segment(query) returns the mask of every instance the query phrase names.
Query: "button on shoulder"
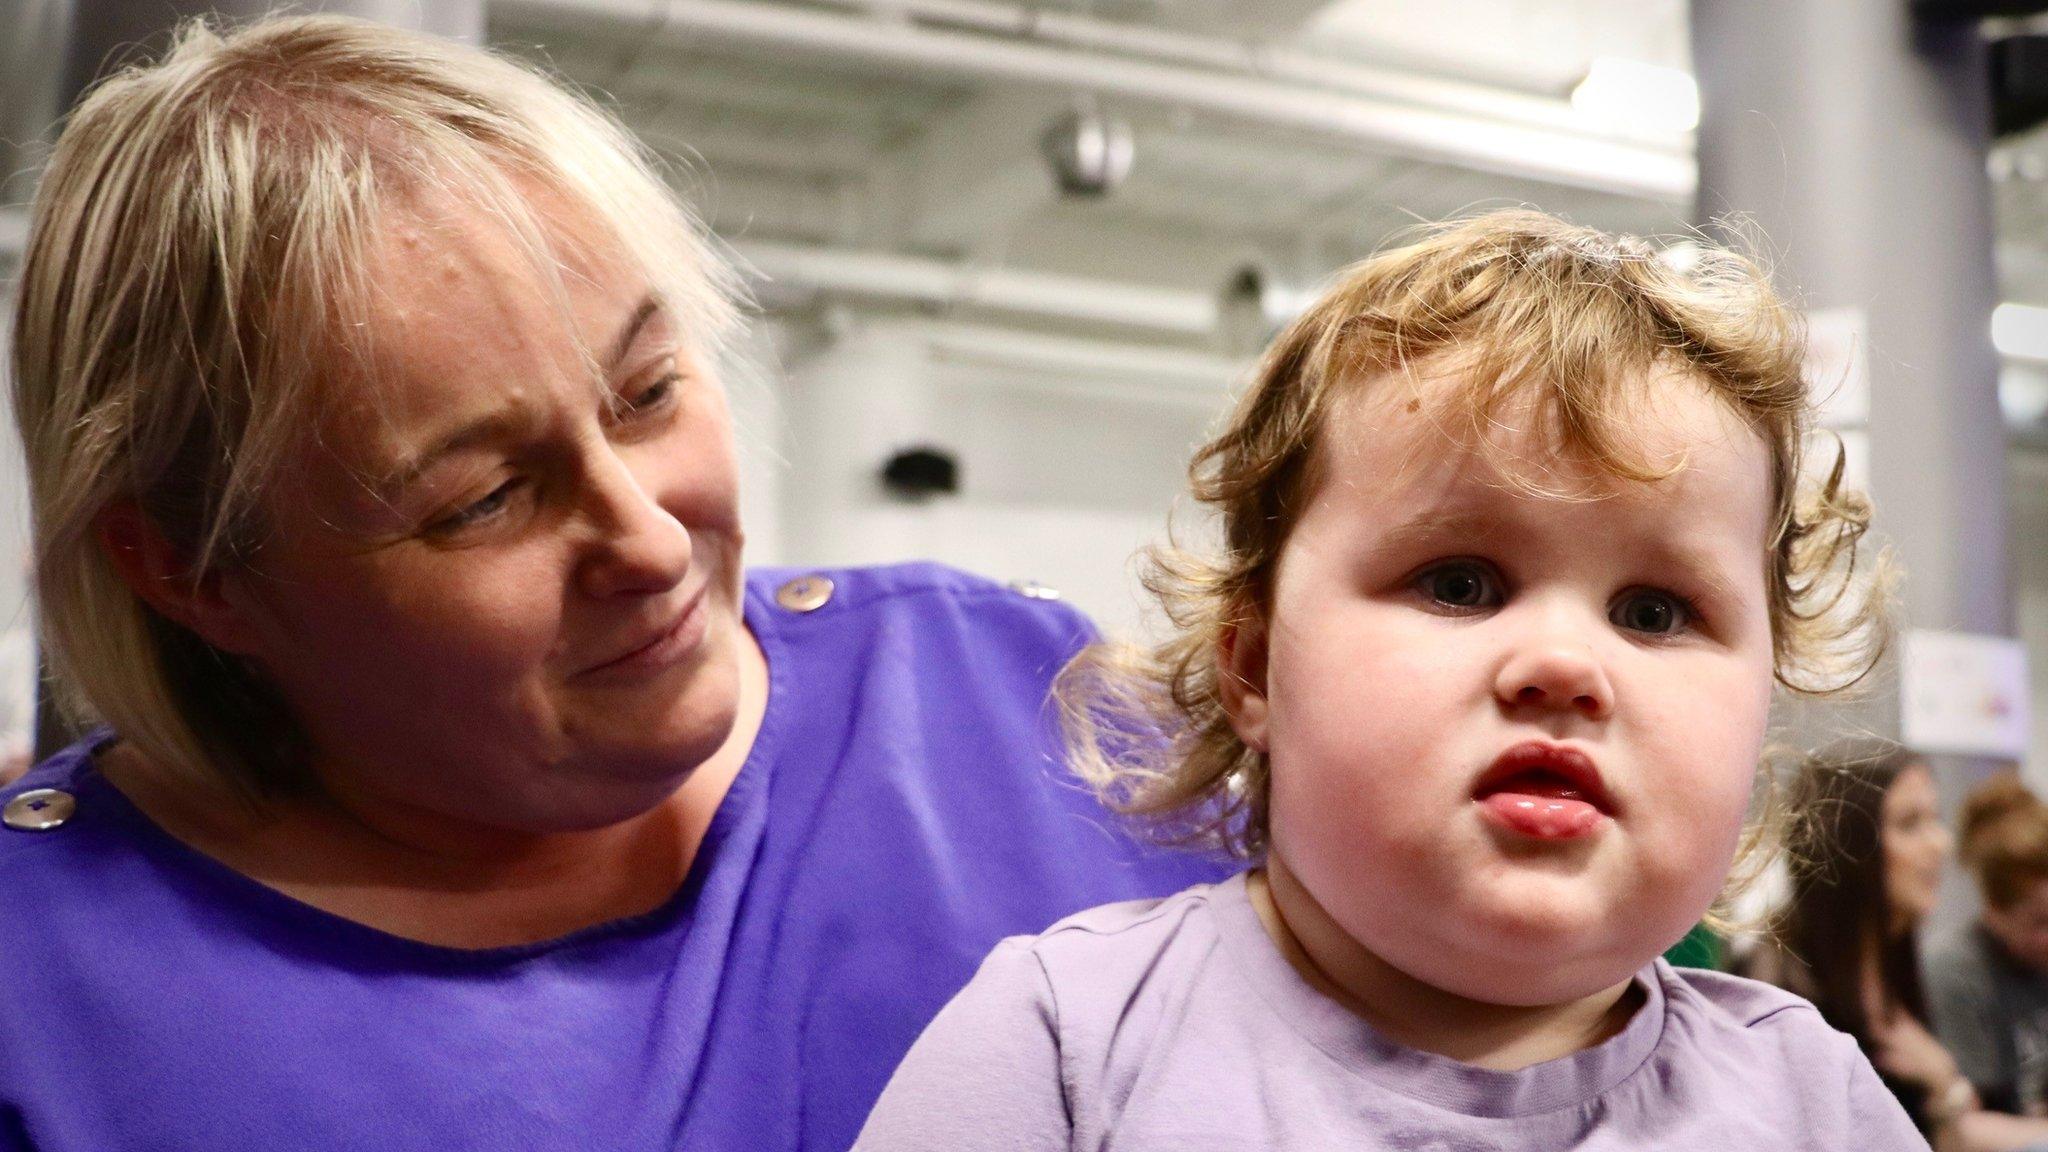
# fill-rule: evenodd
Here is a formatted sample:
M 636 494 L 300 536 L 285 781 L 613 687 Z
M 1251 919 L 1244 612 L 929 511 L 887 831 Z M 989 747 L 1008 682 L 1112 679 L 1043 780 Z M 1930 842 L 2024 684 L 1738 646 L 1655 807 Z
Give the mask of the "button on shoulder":
M 41 788 L 29 790 L 14 797 L 0 812 L 0 822 L 10 829 L 31 832 L 51 831 L 64 825 L 76 813 L 76 802 L 72 794 L 58 789 Z
M 835 589 L 833 580 L 821 574 L 810 574 L 794 578 L 782 584 L 775 593 L 775 600 L 780 607 L 791 612 L 806 613 L 814 611 L 828 603 L 832 597 Z

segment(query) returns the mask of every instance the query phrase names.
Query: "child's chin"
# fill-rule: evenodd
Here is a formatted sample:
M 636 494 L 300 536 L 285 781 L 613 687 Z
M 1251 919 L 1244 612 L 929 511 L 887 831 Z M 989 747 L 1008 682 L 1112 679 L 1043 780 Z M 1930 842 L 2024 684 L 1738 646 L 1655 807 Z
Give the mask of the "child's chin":
M 1615 936 L 1612 917 L 1495 917 L 1490 922 L 1471 924 L 1463 935 L 1414 958 L 1414 966 L 1402 965 L 1411 975 L 1433 986 L 1471 1000 L 1509 1006 L 1529 1007 L 1561 1004 L 1595 994 L 1626 981 L 1660 952 L 1648 935 Z
M 1545 1007 L 1565 1004 L 1601 993 L 1628 981 L 1648 960 L 1631 962 L 1632 957 L 1597 957 L 1577 956 L 1549 961 L 1532 956 L 1504 964 L 1497 958 L 1475 959 L 1465 964 L 1440 963 L 1428 966 L 1436 971 L 1409 973 L 1435 987 L 1468 1000 L 1510 1007 Z

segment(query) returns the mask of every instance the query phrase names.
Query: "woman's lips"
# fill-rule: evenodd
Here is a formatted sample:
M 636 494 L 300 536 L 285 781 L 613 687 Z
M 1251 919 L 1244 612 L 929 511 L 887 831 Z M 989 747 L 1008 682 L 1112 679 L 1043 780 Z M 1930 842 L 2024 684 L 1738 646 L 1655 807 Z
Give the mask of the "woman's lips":
M 701 589 L 687 604 L 681 614 L 656 636 L 619 656 L 584 670 L 583 677 L 606 679 L 637 676 L 664 669 L 680 661 L 697 648 L 706 634 L 705 593 Z
M 1593 834 L 1611 818 L 1615 807 L 1590 757 L 1571 747 L 1533 740 L 1515 746 L 1500 755 L 1479 780 L 1472 795 L 1485 819 L 1506 831 L 1529 838 L 1547 840 L 1577 839 Z

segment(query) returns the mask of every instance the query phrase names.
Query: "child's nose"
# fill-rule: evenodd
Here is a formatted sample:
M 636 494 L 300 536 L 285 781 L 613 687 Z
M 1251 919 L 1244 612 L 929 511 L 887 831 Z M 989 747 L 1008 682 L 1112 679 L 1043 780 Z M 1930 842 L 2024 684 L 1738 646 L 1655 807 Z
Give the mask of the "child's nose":
M 1518 650 L 1504 663 L 1497 678 L 1496 693 L 1503 704 L 1522 707 L 1575 710 L 1591 719 L 1605 719 L 1613 708 L 1613 689 L 1602 665 L 1589 647 L 1560 640 L 1532 643 Z

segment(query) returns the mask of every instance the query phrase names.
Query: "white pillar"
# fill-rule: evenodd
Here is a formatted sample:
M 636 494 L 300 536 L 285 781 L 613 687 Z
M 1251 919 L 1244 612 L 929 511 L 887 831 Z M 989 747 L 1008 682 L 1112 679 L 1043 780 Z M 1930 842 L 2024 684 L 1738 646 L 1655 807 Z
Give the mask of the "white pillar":
M 1998 365 L 1988 332 L 1996 299 L 1990 190 L 1985 168 L 1989 123 L 1986 47 L 1974 23 L 1915 23 L 1904 0 L 1693 0 L 1692 36 L 1702 100 L 1697 211 L 1702 224 L 1733 212 L 1754 222 L 1768 238 L 1781 288 L 1795 292 L 1807 308 L 1859 308 L 1867 319 L 1871 392 L 1868 419 L 1870 484 L 1878 532 L 1904 568 L 1903 625 L 2011 636 L 2015 625 L 2007 514 L 2005 434 L 1997 398 Z M 1871 702 L 1797 734 L 1811 739 L 1854 723 L 1893 737 L 1900 735 L 1897 684 L 1887 677 Z M 1940 758 L 1935 765 L 1949 806 L 1994 764 L 1967 758 Z

